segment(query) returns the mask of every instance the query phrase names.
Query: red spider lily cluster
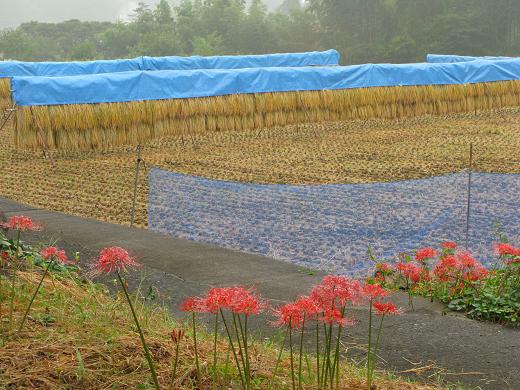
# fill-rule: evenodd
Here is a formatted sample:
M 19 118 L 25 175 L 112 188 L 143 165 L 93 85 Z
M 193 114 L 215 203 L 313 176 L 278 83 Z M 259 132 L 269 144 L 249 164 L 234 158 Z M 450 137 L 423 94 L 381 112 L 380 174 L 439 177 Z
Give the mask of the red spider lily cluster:
M 393 266 L 387 263 L 377 263 L 375 280 L 383 285 L 388 284 L 388 278 L 396 275 L 404 279 L 408 288 L 412 289 L 421 284 L 443 282 L 457 282 L 459 289 L 466 283 L 477 282 L 487 277 L 488 273 L 487 269 L 468 252 L 464 251 L 457 251 L 458 245 L 453 242 L 444 242 L 440 245 L 442 249 L 441 253 L 430 247 L 427 247 L 417 250 L 413 259 L 408 256 L 401 256 L 401 260 Z M 515 248 L 502 246 L 498 249 L 503 253 L 514 253 Z
M 215 314 L 222 310 L 228 310 L 235 314 L 242 314 L 248 316 L 258 314 L 267 308 L 267 302 L 260 297 L 253 289 L 240 286 L 222 288 L 211 288 L 205 297 L 191 297 L 186 299 L 181 305 L 181 310 L 186 312 L 205 313 L 210 313 Z
M 442 256 L 439 261 L 435 266 L 433 273 L 441 282 L 458 281 L 462 283 L 465 281 L 470 282 L 478 281 L 483 279 L 488 275 L 488 271 L 468 252 L 462 252 L 457 254 Z
M 520 248 L 507 243 L 500 243 L 494 246 L 499 259 L 491 272 L 469 252 L 461 249 L 455 242 L 448 241 L 441 244 L 439 250 L 429 247 L 419 249 L 413 255 L 400 254 L 398 263 L 392 264 L 382 262 L 376 264 L 375 274 L 371 281 L 394 290 L 399 289 L 405 289 L 409 296 L 409 305 L 413 308 L 412 295 L 418 295 L 432 299 L 436 298 L 452 306 L 458 310 L 464 310 L 466 306 L 469 314 L 471 309 L 480 305 L 483 299 L 490 299 L 491 290 L 495 291 L 498 297 L 504 291 L 517 283 L 520 277 Z M 488 314 L 482 314 L 482 318 L 502 318 L 500 312 Z M 377 312 L 378 303 L 373 306 Z
M 337 379 L 340 350 L 340 340 L 342 336 L 342 331 L 345 326 L 354 325 L 355 321 L 347 315 L 348 305 L 359 305 L 368 303 L 370 310 L 369 336 L 371 335 L 372 307 L 377 315 L 382 315 L 381 322 L 386 314 L 399 314 L 400 310 L 391 302 L 383 302 L 382 299 L 390 295 L 390 292 L 377 283 L 364 283 L 341 276 L 326 276 L 319 285 L 314 286 L 308 296 L 301 297 L 274 310 L 275 320 L 274 325 L 286 327 L 290 337 L 295 329 L 301 329 L 300 344 L 300 361 L 298 367 L 298 389 L 301 384 L 301 359 L 305 326 L 310 320 L 316 324 L 316 340 L 320 339 L 319 335 L 323 326 L 325 345 L 322 349 L 316 345 L 317 389 L 340 386 Z M 368 377 L 372 377 L 376 351 L 369 351 L 367 358 Z M 291 374 L 293 381 L 293 388 L 296 388 L 291 342 L 291 338 L 289 344 L 291 355 Z M 380 272 L 390 272 L 391 268 L 384 265 L 378 268 Z M 332 331 L 335 326 L 337 331 Z M 381 331 L 380 326 L 378 337 Z
M 520 248 L 515 247 L 507 243 L 500 243 L 495 246 L 495 250 L 498 255 L 504 259 L 505 264 L 513 264 L 520 263 Z
M 40 225 L 35 223 L 31 218 L 26 216 L 21 215 L 19 216 L 14 216 L 10 217 L 8 221 L 4 223 L 0 223 L 0 227 L 11 230 L 24 231 L 37 231 L 42 229 Z
M 415 258 L 415 260 L 419 262 L 423 262 L 434 258 L 437 256 L 437 251 L 430 247 L 426 247 L 420 249 L 416 251 Z
M 386 315 L 391 314 L 396 315 L 401 313 L 401 311 L 394 303 L 390 302 L 388 302 L 384 303 L 379 301 L 375 301 L 374 303 L 373 301 L 373 307 L 376 311 L 377 316 L 378 315 Z
M 59 250 L 58 248 L 54 247 L 49 247 L 42 249 L 40 252 L 41 256 L 47 261 L 49 261 L 53 260 L 58 262 L 62 264 L 70 264 L 71 262 L 67 257 L 67 256 L 64 250 Z
M 241 286 L 231 286 L 233 287 L 214 288 L 210 289 L 206 295 L 202 297 L 188 297 L 181 305 L 181 311 L 192 313 L 193 336 L 197 374 L 200 382 L 200 369 L 198 361 L 197 343 L 195 321 L 195 313 L 202 313 L 213 314 L 215 317 L 214 350 L 213 368 L 216 373 L 217 356 L 216 358 L 216 346 L 218 337 L 217 328 L 219 315 L 221 316 L 226 329 L 229 341 L 234 357 L 236 366 L 239 372 L 243 388 L 247 389 L 251 388 L 250 360 L 248 349 L 249 344 L 248 337 L 248 317 L 259 314 L 268 307 L 268 303 L 257 294 L 254 289 Z M 226 320 L 226 313 L 231 316 L 234 330 L 229 326 Z M 234 345 L 238 345 L 238 352 L 237 352 Z
M 125 272 L 129 268 L 140 267 L 139 263 L 128 253 L 128 251 L 120 247 L 109 247 L 101 250 L 97 262 L 94 264 L 93 269 L 94 273 L 100 275 L 105 274 L 107 275 L 116 272 Z

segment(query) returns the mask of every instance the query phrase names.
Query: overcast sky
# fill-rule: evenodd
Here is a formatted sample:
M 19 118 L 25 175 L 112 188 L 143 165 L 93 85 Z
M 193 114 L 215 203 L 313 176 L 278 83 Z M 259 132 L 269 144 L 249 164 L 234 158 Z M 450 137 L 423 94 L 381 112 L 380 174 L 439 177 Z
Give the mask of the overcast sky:
M 87 20 L 110 21 L 114 21 L 118 19 L 125 19 L 136 7 L 139 0 L 32 0 L 0 0 L 0 29 L 8 27 L 16 27 L 21 23 L 34 20 L 48 22 L 56 22 L 71 19 Z M 282 0 L 266 0 L 265 3 L 272 5 L 281 4 Z M 155 4 L 160 0 L 141 0 L 151 5 Z M 174 0 L 170 0 L 170 3 L 174 3 Z

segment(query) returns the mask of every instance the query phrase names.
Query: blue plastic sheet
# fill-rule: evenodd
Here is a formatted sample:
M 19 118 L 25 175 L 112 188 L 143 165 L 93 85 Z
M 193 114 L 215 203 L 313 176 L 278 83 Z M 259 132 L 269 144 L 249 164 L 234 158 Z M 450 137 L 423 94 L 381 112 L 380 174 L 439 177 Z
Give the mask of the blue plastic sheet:
M 203 57 L 199 56 L 185 57 L 143 57 L 144 70 L 182 70 L 205 69 L 232 69 L 249 68 L 272 67 L 293 67 L 316 66 L 335 66 L 339 65 L 340 55 L 335 49 L 321 52 L 293 53 L 262 55 L 232 56 L 217 56 Z
M 478 60 L 498 61 L 503 60 L 510 60 L 515 58 L 513 57 L 505 57 L 497 56 L 499 57 L 489 56 L 478 57 L 470 56 L 447 55 L 427 54 L 427 63 L 451 63 L 466 62 Z
M 77 62 L 26 62 L 10 61 L 0 62 L 0 78 L 8 78 L 20 76 L 67 76 L 135 71 L 174 70 L 203 69 L 230 69 L 264 67 L 289 67 L 312 66 L 332 66 L 339 65 L 340 55 L 336 50 L 330 50 L 319 52 L 291 53 L 276 54 L 236 56 L 188 57 L 139 57 L 132 59 Z
M 447 64 L 372 64 L 343 67 L 253 68 L 229 70 L 196 70 L 174 71 L 134 72 L 63 77 L 15 77 L 12 81 L 14 102 L 20 106 L 101 103 L 167 99 L 174 98 L 192 98 L 236 94 L 294 91 L 325 90 L 395 86 L 432 85 L 445 85 L 516 80 L 520 80 L 520 60 L 489 61 L 477 60 L 471 62 Z
M 402 251 L 411 251 L 427 245 L 438 246 L 442 241 L 453 240 L 464 246 L 466 238 L 468 172 L 423 179 L 387 183 L 320 185 L 266 185 L 214 180 L 155 169 L 149 172 L 148 213 L 148 225 L 151 230 L 190 240 L 272 257 L 308 267 L 363 278 L 375 265 L 366 257 L 369 244 L 376 254 L 391 260 Z M 519 207 L 520 175 L 473 173 L 469 228 L 469 249 L 486 265 L 491 266 L 496 259 L 492 244 L 498 241 L 497 231 L 504 233 L 514 244 L 520 240 L 520 220 Z
M 143 70 L 141 57 L 135 59 L 90 61 L 78 62 L 30 62 L 8 61 L 0 61 L 0 78 L 9 78 L 19 76 L 67 76 L 106 73 L 110 73 Z

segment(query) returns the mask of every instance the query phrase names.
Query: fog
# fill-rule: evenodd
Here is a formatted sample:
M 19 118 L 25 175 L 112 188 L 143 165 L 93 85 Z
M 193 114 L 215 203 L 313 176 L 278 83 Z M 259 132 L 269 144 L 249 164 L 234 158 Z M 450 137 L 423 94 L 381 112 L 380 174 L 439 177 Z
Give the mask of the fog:
M 72 19 L 78 19 L 84 21 L 115 21 L 119 19 L 127 19 L 128 17 L 137 6 L 138 1 L 130 0 L 0 0 L 0 29 L 11 27 L 15 27 L 24 22 L 32 21 L 49 22 L 57 22 Z M 275 8 L 281 4 L 283 0 L 263 0 L 271 9 Z M 152 6 L 160 0 L 143 0 L 141 1 Z M 171 0 L 170 3 L 173 4 L 176 2 Z

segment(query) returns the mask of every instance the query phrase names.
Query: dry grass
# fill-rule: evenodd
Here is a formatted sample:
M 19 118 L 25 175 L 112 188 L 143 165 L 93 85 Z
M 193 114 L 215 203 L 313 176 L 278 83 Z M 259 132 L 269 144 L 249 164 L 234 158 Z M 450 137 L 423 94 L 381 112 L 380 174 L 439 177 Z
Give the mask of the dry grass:
M 135 331 L 129 311 L 122 296 L 110 297 L 101 286 L 72 277 L 56 275 L 47 279 L 32 309 L 28 323 L 21 334 L 2 339 L 3 344 L 0 350 L 0 387 L 23 389 L 108 389 L 151 388 L 147 366 L 143 358 L 139 338 Z M 161 387 L 165 389 L 170 381 L 174 347 L 168 335 L 172 328 L 186 328 L 186 338 L 181 342 L 179 364 L 174 389 L 193 389 L 196 383 L 194 364 L 194 354 L 189 327 L 174 321 L 164 309 L 142 304 L 141 300 L 136 300 L 138 313 L 155 362 Z M 252 355 L 251 366 L 256 389 L 265 389 L 277 358 L 276 343 L 256 343 L 251 347 Z M 201 327 L 197 333 L 200 350 L 204 389 L 211 389 L 212 337 Z M 40 277 L 37 273 L 20 272 L 15 318 L 18 322 L 23 310 Z M 221 340 L 218 346 L 219 355 L 217 388 L 240 388 L 237 376 L 233 369 L 226 370 L 227 343 Z M 400 379 L 389 380 L 381 376 L 375 382 L 378 390 L 432 390 L 439 387 L 411 383 Z M 365 389 L 362 369 L 343 364 L 341 388 L 346 390 Z M 274 385 L 274 389 L 290 388 L 290 358 L 284 356 L 279 373 L 279 379 Z M 6 279 L 0 286 L 1 293 L 7 294 Z M 307 383 L 304 388 L 311 389 L 314 385 Z
M 218 179 L 234 180 L 244 182 L 306 184 L 333 183 L 356 183 L 401 180 L 442 174 L 461 170 L 467 166 L 469 144 L 474 142 L 475 168 L 483 171 L 520 173 L 520 109 L 509 109 L 475 115 L 456 115 L 448 117 L 427 117 L 390 121 L 368 120 L 297 126 L 269 129 L 253 134 L 249 132 L 230 132 L 208 135 L 200 135 L 193 141 L 188 136 L 184 141 L 174 138 L 161 139 L 145 145 L 143 155 L 147 169 L 141 171 L 137 204 L 137 224 L 145 227 L 147 223 L 147 186 L 145 173 L 152 165 L 173 171 Z M 128 148 L 120 148 L 104 153 L 55 153 L 56 166 L 55 170 L 42 156 L 42 152 L 24 152 L 16 150 L 11 141 L 11 129 L 5 129 L 0 135 L 0 164 L 2 171 L 0 195 L 34 206 L 121 224 L 129 224 L 135 162 L 135 150 Z
M 8 78 L 0 78 L 0 112 L 3 112 L 4 109 L 8 107 L 12 106 L 11 95 L 11 86 L 10 79 Z
M 489 83 L 439 86 L 380 87 L 330 91 L 308 91 L 233 95 L 191 99 L 179 99 L 137 102 L 75 105 L 20 107 L 16 114 L 15 144 L 19 147 L 34 150 L 40 149 L 42 137 L 50 148 L 67 151 L 76 150 L 105 150 L 114 146 L 133 145 L 162 137 L 181 136 L 227 132 L 256 131 L 265 127 L 269 128 L 294 124 L 315 123 L 343 120 L 391 119 L 422 116 L 428 114 L 443 115 L 508 107 L 520 107 L 520 80 Z

